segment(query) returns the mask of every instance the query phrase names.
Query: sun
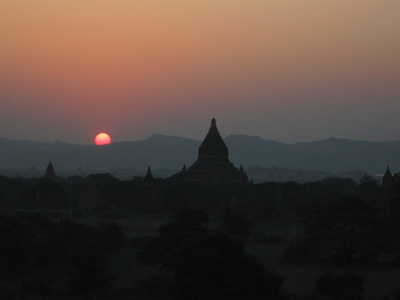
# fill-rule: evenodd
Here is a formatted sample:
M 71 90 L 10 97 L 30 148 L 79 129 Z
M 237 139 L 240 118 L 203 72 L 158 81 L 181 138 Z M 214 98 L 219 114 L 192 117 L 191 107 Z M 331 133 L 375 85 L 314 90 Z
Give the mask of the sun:
M 106 133 L 100 133 L 95 137 L 95 141 L 96 145 L 104 145 L 109 144 L 111 143 L 111 139 L 109 135 Z

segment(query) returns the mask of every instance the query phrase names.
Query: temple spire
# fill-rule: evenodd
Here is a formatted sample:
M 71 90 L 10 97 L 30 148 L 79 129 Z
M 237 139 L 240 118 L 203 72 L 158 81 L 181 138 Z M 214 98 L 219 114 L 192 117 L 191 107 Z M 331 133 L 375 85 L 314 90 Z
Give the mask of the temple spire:
M 193 164 L 188 170 L 188 175 L 187 180 L 208 182 L 213 181 L 234 181 L 247 182 L 247 177 L 244 171 L 240 176 L 238 170 L 229 160 L 229 156 L 228 149 L 218 130 L 215 118 L 212 118 L 209 130 L 205 138 L 199 148 L 197 160 Z
M 216 127 L 216 121 L 214 117 L 213 116 L 211 123 L 211 127 Z
M 382 185 L 387 185 L 387 186 L 391 185 L 393 180 L 393 176 L 390 170 L 389 166 L 388 164 L 387 169 L 382 179 Z
M 46 169 L 46 171 L 44 177 L 44 178 L 53 180 L 57 178 L 51 159 L 50 160 Z
M 247 182 L 248 181 L 248 177 L 246 173 L 243 168 L 242 164 L 241 163 L 239 170 L 238 169 L 238 174 L 239 178 L 240 178 Z
M 223 140 L 219 132 L 217 127 L 215 118 L 212 118 L 211 125 L 209 130 L 199 149 L 199 158 L 208 157 L 219 157 L 228 160 L 228 149 Z
M 151 172 L 150 166 L 149 166 L 146 174 L 144 178 L 144 181 L 147 182 L 153 182 L 154 180 L 153 176 Z

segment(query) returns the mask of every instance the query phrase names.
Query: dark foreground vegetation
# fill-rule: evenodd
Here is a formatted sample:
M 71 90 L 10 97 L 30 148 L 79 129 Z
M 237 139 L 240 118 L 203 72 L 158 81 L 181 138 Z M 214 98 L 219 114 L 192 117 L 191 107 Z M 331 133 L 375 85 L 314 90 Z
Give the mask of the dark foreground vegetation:
M 371 177 L 365 176 L 357 183 L 349 179 L 332 178 L 305 184 L 268 182 L 261 184 L 210 184 L 206 185 L 168 180 L 156 180 L 145 182 L 139 178 L 129 181 L 120 181 L 106 173 L 84 177 L 73 177 L 57 180 L 0 178 L 0 299 L 400 299 L 400 228 L 399 189 L 396 182 L 391 186 L 381 186 Z M 380 282 L 373 274 L 384 274 Z

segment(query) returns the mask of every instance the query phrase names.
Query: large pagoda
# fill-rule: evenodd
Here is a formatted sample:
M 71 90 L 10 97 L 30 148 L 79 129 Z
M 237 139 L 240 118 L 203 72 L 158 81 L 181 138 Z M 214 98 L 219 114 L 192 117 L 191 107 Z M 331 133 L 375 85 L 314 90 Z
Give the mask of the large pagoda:
M 242 166 L 239 170 L 229 161 L 228 149 L 223 140 L 217 128 L 215 119 L 213 118 L 211 122 L 211 126 L 207 135 L 199 148 L 198 154 L 198 158 L 192 166 L 188 168 L 186 180 L 193 181 L 234 181 L 247 182 L 247 176 L 244 172 Z

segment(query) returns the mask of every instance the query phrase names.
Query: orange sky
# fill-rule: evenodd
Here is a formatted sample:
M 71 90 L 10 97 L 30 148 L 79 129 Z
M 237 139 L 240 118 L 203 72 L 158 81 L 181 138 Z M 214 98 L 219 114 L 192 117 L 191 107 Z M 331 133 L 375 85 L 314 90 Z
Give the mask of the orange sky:
M 103 131 L 109 132 L 114 141 L 143 139 L 155 132 L 201 139 L 207 130 L 212 116 L 217 118 L 222 135 L 240 133 L 288 142 L 312 140 L 331 136 L 373 140 L 400 139 L 397 128 L 400 108 L 400 0 L 295 0 L 291 1 L 187 0 L 95 0 L 0 0 L 0 137 L 53 141 L 58 140 L 91 144 L 96 133 Z

